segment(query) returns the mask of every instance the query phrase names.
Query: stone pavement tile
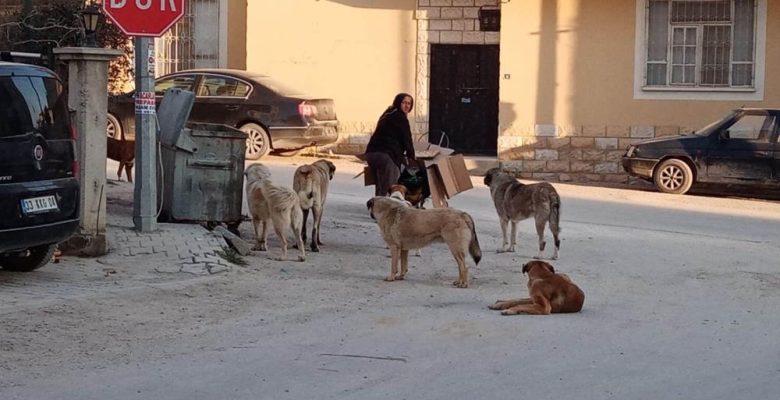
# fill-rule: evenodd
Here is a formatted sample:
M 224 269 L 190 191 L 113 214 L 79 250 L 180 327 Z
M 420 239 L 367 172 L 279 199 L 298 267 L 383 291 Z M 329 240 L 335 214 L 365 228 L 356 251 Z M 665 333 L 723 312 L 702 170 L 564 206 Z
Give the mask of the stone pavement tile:
M 124 213 L 112 213 L 109 210 L 106 230 L 109 252 L 108 259 L 116 257 L 125 263 L 152 266 L 159 272 L 183 272 L 199 275 L 212 274 L 228 270 L 232 265 L 217 254 L 229 245 L 221 235 L 209 231 L 204 227 L 198 224 L 172 223 L 159 223 L 156 232 L 140 232 L 135 230 L 131 219 Z

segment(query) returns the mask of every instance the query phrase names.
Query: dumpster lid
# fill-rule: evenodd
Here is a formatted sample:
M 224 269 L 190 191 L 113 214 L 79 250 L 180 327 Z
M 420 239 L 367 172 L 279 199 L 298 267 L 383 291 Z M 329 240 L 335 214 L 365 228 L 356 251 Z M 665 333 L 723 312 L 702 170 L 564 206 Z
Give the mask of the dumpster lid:
M 190 115 L 194 102 L 195 96 L 193 92 L 184 90 L 177 88 L 171 88 L 166 91 L 161 102 L 157 113 L 159 129 L 158 134 L 158 139 L 163 145 L 172 146 L 176 146 L 183 128 Z

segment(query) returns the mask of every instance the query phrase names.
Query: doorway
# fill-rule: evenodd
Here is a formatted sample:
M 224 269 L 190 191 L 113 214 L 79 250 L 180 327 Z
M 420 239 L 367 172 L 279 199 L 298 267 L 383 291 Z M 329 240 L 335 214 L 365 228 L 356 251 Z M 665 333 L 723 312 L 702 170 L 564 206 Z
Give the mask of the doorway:
M 442 131 L 446 133 L 450 147 L 461 153 L 468 155 L 488 155 L 493 156 L 497 154 L 499 87 L 499 45 L 454 45 L 432 44 L 431 48 L 430 73 L 429 143 L 439 144 Z M 444 138 L 441 143 L 446 146 L 448 141 Z

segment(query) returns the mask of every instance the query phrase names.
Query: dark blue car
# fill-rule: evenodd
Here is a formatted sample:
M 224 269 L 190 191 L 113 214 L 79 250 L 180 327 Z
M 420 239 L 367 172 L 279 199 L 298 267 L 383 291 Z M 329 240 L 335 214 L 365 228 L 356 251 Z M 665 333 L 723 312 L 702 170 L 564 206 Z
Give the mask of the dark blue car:
M 742 108 L 734 110 L 719 120 L 692 134 L 646 140 L 629 146 L 622 160 L 623 169 L 631 175 L 652 181 L 662 193 L 685 194 L 694 184 L 737 185 L 749 185 L 776 189 L 780 188 L 780 148 L 778 142 L 780 110 L 774 109 Z

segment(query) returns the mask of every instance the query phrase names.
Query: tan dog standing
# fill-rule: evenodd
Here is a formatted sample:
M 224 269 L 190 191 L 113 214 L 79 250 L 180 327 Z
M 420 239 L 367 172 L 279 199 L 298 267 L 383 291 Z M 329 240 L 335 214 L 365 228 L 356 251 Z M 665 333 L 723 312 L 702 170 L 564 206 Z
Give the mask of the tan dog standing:
M 277 260 L 287 260 L 287 242 L 285 231 L 287 225 L 291 227 L 300 252 L 298 260 L 305 261 L 305 251 L 303 241 L 301 237 L 301 229 L 303 216 L 298 195 L 290 189 L 273 185 L 270 179 L 270 171 L 263 164 L 254 164 L 245 169 L 246 185 L 246 196 L 258 244 L 256 248 L 265 252 L 269 221 L 273 224 L 274 229 L 282 245 L 280 256 L 276 257 Z
M 499 300 L 488 308 L 495 310 L 503 310 L 501 315 L 532 314 L 547 315 L 553 313 L 572 313 L 581 311 L 584 303 L 584 292 L 564 273 L 555 273 L 553 266 L 546 262 L 535 260 L 523 265 L 522 272 L 528 274 L 528 290 L 530 298 L 507 300 Z
M 298 194 L 303 212 L 302 239 L 305 243 L 307 239 L 306 226 L 310 209 L 312 211 L 313 222 L 311 238 L 311 251 L 318 252 L 321 244 L 320 235 L 321 220 L 328 191 L 329 183 L 333 178 L 336 168 L 334 164 L 327 160 L 321 159 L 311 164 L 299 166 L 294 173 L 293 182 L 293 190 Z
M 515 252 L 518 221 L 534 216 L 538 240 L 538 252 L 535 258 L 542 258 L 546 243 L 544 239 L 544 229 L 547 222 L 553 235 L 555 248 L 551 259 L 557 259 L 560 246 L 559 234 L 560 206 L 560 198 L 554 187 L 546 182 L 526 185 L 520 182 L 512 176 L 495 167 L 487 171 L 484 180 L 485 185 L 489 186 L 494 204 L 499 217 L 503 236 L 502 248 L 497 252 Z M 511 221 L 511 243 L 508 237 L 507 228 Z
M 403 280 L 408 270 L 408 253 L 410 249 L 418 249 L 435 242 L 443 242 L 447 244 L 458 265 L 459 277 L 453 284 L 461 289 L 469 286 L 468 271 L 465 259 L 468 252 L 477 265 L 482 257 L 473 219 L 468 213 L 451 208 L 441 208 L 424 210 L 408 207 L 395 199 L 379 196 L 368 201 L 367 206 L 372 218 L 376 220 L 383 238 L 391 250 L 391 272 L 385 281 Z

